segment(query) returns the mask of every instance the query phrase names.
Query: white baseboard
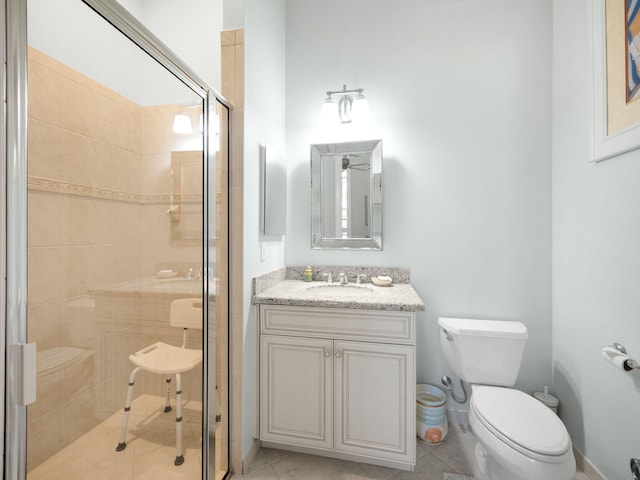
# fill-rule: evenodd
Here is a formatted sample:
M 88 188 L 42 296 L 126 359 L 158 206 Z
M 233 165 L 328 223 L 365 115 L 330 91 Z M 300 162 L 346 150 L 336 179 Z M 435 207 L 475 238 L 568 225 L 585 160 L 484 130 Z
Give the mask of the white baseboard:
M 261 441 L 255 438 L 249 450 L 246 455 L 242 460 L 242 474 L 244 475 L 248 473 L 248 468 L 261 447 Z
M 607 480 L 605 476 L 600 472 L 597 469 L 581 452 L 574 448 L 574 454 L 576 462 L 577 469 L 581 470 L 590 480 Z
M 607 480 L 605 476 L 600 472 L 597 469 L 581 452 L 574 448 L 574 453 L 577 469 L 581 471 L 591 480 Z M 447 416 L 450 427 L 461 428 L 464 432 L 469 426 L 469 414 L 468 410 L 447 409 Z

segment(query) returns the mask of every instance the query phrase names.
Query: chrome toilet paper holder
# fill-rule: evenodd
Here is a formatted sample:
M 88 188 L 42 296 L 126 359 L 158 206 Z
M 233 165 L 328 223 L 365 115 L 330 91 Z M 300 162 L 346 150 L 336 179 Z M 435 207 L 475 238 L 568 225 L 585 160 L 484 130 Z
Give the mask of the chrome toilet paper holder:
M 630 462 L 630 466 L 632 474 L 632 478 L 635 480 L 640 480 L 640 459 L 631 458 Z
M 627 371 L 634 369 L 640 370 L 640 363 L 632 358 L 628 358 L 624 363 L 624 369 Z M 614 348 L 619 352 L 624 355 L 628 355 L 627 349 L 621 344 L 615 341 L 612 346 Z

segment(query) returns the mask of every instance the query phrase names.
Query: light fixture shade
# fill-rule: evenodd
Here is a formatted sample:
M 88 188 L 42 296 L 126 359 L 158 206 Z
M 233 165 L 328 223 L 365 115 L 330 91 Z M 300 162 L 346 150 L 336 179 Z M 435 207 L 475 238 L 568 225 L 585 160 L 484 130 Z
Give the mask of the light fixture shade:
M 187 114 L 181 113 L 175 115 L 173 123 L 173 129 L 172 127 L 173 132 L 180 134 L 191 134 L 193 131 L 190 117 Z
M 351 110 L 351 118 L 354 123 L 365 124 L 369 123 L 370 117 L 370 113 L 367 99 L 360 93 L 353 102 Z
M 321 117 L 321 122 L 323 126 L 329 127 L 337 125 L 340 121 L 339 117 L 338 106 L 331 98 L 327 98 L 322 106 Z

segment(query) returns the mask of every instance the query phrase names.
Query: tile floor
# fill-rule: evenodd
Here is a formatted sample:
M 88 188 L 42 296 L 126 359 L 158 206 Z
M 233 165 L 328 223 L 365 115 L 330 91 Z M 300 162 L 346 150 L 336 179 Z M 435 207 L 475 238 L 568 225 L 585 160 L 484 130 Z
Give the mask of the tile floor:
M 467 429 L 451 428 L 448 435 L 440 445 L 433 446 L 417 440 L 417 462 L 414 473 L 376 466 L 266 448 L 260 449 L 245 475 L 234 475 L 233 480 L 247 479 L 256 480 L 442 480 L 444 472 L 461 474 L 471 476 L 473 472 L 473 453 L 475 442 L 471 433 Z M 589 480 L 585 474 L 580 472 L 576 474 L 575 480 Z
M 118 412 L 45 462 L 28 473 L 27 480 L 159 480 L 199 480 L 201 476 L 201 441 L 200 424 L 201 406 L 196 402 L 188 402 L 183 409 L 185 463 L 180 467 L 174 467 L 175 451 L 175 416 L 160 413 L 165 400 L 159 397 L 142 396 L 133 402 L 126 450 L 115 452 L 122 420 L 122 411 Z M 417 462 L 414 473 L 353 462 L 264 448 L 260 449 L 245 475 L 232 475 L 234 480 L 442 480 L 444 472 L 472 475 L 474 439 L 471 433 L 454 426 L 440 445 L 434 446 L 417 441 Z M 582 473 L 577 473 L 575 480 L 590 480 Z
M 164 398 L 148 395 L 142 395 L 133 401 L 127 438 L 127 448 L 120 452 L 114 451 L 119 439 L 123 412 L 119 411 L 40 465 L 28 472 L 27 480 L 160 480 L 201 480 L 201 403 L 193 401 L 185 402 L 183 409 L 183 442 L 185 463 L 177 468 L 173 463 L 176 455 L 175 432 L 175 411 L 167 414 L 162 413 Z

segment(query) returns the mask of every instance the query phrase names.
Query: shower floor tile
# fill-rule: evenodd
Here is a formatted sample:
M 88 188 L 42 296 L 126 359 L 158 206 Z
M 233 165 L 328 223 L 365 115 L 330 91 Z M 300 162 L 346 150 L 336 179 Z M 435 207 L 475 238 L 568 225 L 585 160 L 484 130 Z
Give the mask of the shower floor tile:
M 193 401 L 185 402 L 183 408 L 183 443 L 185 463 L 178 467 L 173 464 L 176 455 L 175 432 L 175 409 L 169 413 L 163 413 L 164 398 L 150 395 L 143 395 L 133 400 L 127 436 L 127 449 L 116 453 L 115 448 L 119 440 L 123 412 L 120 410 L 28 473 L 27 480 L 116 480 L 172 479 L 181 480 L 197 480 L 201 478 L 201 403 Z

